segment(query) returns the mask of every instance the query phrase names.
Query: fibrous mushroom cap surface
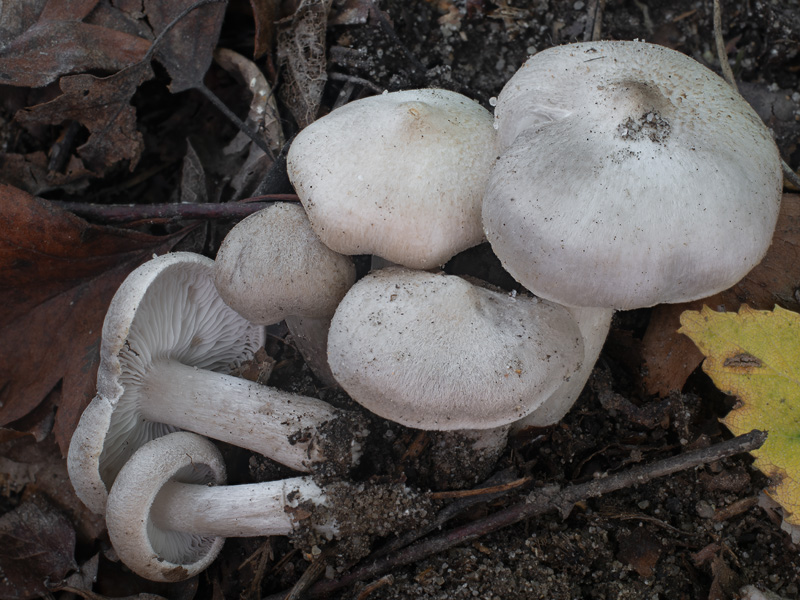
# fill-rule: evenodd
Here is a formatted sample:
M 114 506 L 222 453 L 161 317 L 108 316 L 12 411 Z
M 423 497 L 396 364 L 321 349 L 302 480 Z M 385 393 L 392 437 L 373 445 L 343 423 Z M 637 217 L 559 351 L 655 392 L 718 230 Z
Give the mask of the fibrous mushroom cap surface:
M 749 105 L 722 79 L 692 59 L 673 50 L 640 42 L 591 42 L 551 48 L 532 57 L 506 85 L 497 100 L 496 119 L 501 156 L 493 170 L 483 204 L 483 221 L 488 240 L 509 272 L 535 294 L 568 305 L 626 309 L 702 298 L 733 285 L 761 260 L 769 245 L 779 210 L 782 176 L 778 152 L 769 132 Z
M 309 216 L 313 229 L 327 246 L 343 254 L 374 254 L 393 262 L 414 268 L 431 268 L 442 264 L 455 254 L 484 240 L 479 215 L 481 200 L 490 168 L 496 158 L 495 134 L 490 113 L 471 99 L 447 90 L 427 89 L 396 92 L 367 98 L 344 105 L 301 131 L 292 144 L 287 159 L 289 176 Z
M 473 285 L 458 277 L 389 267 L 366 276 L 349 291 L 335 313 L 329 337 L 329 361 L 335 377 L 354 400 L 380 416 L 411 427 L 423 429 L 485 429 L 507 424 L 531 412 L 577 370 L 583 358 L 582 336 L 575 321 L 563 306 L 525 296 L 514 296 Z
M 335 252 L 323 244 L 312 230 L 303 208 L 299 204 L 277 203 L 248 217 L 235 226 L 223 241 L 215 261 L 215 285 L 226 303 L 251 322 L 266 325 L 278 323 L 288 316 L 319 318 L 330 317 L 341 299 L 355 280 L 355 269 L 351 259 Z

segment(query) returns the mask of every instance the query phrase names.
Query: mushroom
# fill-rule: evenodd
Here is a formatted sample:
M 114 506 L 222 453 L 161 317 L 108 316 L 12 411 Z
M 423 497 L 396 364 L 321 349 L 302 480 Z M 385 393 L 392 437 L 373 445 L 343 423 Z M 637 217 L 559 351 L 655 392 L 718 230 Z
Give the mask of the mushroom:
M 482 197 L 491 166 L 496 158 L 494 129 L 490 113 L 469 98 L 447 90 L 425 89 L 387 93 L 346 104 L 305 128 L 294 140 L 287 156 L 288 174 L 308 215 L 313 229 L 325 245 L 342 254 L 375 254 L 389 261 L 413 268 L 426 269 L 441 265 L 457 253 L 483 241 L 480 212 Z
M 259 452 L 296 470 L 349 468 L 358 457 L 358 439 L 365 434 L 360 420 L 317 399 L 291 394 L 226 374 L 231 368 L 250 358 L 264 340 L 264 328 L 250 323 L 224 304 L 213 286 L 213 261 L 196 253 L 178 252 L 154 258 L 132 272 L 118 289 L 108 309 L 103 328 L 96 396 L 85 410 L 72 437 L 68 455 L 69 474 L 79 498 L 95 513 L 104 513 L 107 493 L 120 469 L 138 447 L 152 439 L 178 429 L 186 429 Z
M 513 423 L 511 427 L 512 433 L 531 427 L 546 427 L 558 423 L 572 407 L 582 392 L 598 358 L 608 335 L 614 311 L 610 309 L 586 307 L 565 307 L 574 318 L 582 334 L 584 350 L 584 358 L 579 369 L 552 394 L 528 415 Z
M 778 214 L 782 182 L 781 165 L 776 145 L 753 109 L 719 77 L 689 57 L 670 49 L 646 43 L 609 41 L 580 43 L 551 48 L 531 57 L 503 88 L 495 107 L 501 156 L 493 169 L 483 202 L 483 221 L 487 239 L 507 270 L 523 285 L 538 296 L 567 305 L 627 309 L 699 299 L 732 286 L 760 261 L 769 246 Z
M 532 297 L 502 293 L 471 284 L 460 277 L 391 267 L 367 275 L 350 289 L 338 307 L 332 321 L 328 346 L 329 362 L 334 376 L 354 400 L 381 417 L 415 428 L 433 430 L 483 430 L 507 425 L 529 414 L 577 371 L 584 355 L 581 331 L 566 308 Z
M 355 280 L 355 268 L 351 259 L 331 250 L 321 242 L 311 228 L 303 208 L 299 204 L 277 203 L 251 215 L 236 225 L 223 240 L 215 261 L 214 281 L 221 298 L 248 321 L 262 325 L 271 325 L 285 320 L 305 361 L 325 384 L 336 385 L 327 363 L 327 336 L 331 318 L 339 302 Z
M 179 581 L 193 576 L 206 568 L 217 556 L 226 537 L 243 537 L 299 534 L 304 528 L 321 541 L 341 537 L 382 535 L 399 524 L 424 519 L 431 502 L 403 485 L 377 484 L 370 486 L 343 483 L 331 483 L 322 488 L 308 476 L 261 483 L 225 485 L 226 471 L 219 450 L 205 438 L 189 432 L 175 432 L 153 440 L 139 448 L 121 470 L 109 494 L 106 517 L 110 539 L 120 559 L 140 576 L 157 581 Z M 353 517 L 355 503 L 362 509 L 369 507 L 387 514 L 381 523 Z M 392 515 L 388 511 L 397 508 Z

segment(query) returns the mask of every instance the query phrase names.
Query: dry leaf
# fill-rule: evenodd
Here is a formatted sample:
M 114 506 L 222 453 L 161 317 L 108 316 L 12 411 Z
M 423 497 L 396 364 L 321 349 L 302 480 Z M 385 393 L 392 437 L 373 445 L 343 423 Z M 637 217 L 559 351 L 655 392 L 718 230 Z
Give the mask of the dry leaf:
M 0 185 L 0 303 L 4 308 L 0 316 L 0 425 L 5 426 L 32 413 L 61 381 L 62 393 L 55 422 L 56 440 L 64 453 L 81 413 L 94 394 L 98 347 L 103 319 L 112 295 L 128 273 L 155 253 L 164 253 L 185 234 L 181 232 L 167 237 L 159 237 L 91 225 L 49 203 L 10 186 Z
M 156 58 L 165 67 L 171 78 L 170 91 L 176 93 L 196 87 L 201 83 L 211 63 L 213 50 L 217 43 L 225 11 L 225 4 L 221 2 L 198 7 L 187 14 L 166 34 L 166 39 L 160 42 L 156 50 Z M 148 20 L 157 36 L 184 10 L 194 4 L 196 0 L 174 0 L 167 2 L 160 0 L 146 0 L 144 4 Z
M 154 76 L 149 63 L 138 63 L 131 67 L 104 78 L 86 74 L 63 77 L 60 81 L 62 95 L 49 102 L 19 111 L 15 118 L 21 123 L 45 123 L 58 124 L 67 120 L 75 120 L 88 128 L 90 135 L 86 142 L 77 151 L 87 166 L 100 174 L 119 161 L 128 160 L 131 172 L 135 167 L 144 148 L 143 138 L 136 128 L 136 111 L 130 104 L 130 100 L 140 84 Z
M 785 509 L 787 523 L 800 526 L 800 380 L 800 314 L 776 307 L 774 311 L 756 311 L 743 304 L 738 313 L 717 313 L 705 306 L 701 312 L 687 311 L 681 317 L 681 332 L 691 338 L 707 358 L 702 367 L 720 389 L 737 397 L 741 401 L 722 421 L 736 436 L 757 429 L 768 432 L 768 438 L 762 447 L 751 452 L 755 459 L 755 466 L 773 480 L 767 493 Z
M 327 18 L 332 0 L 303 0 L 294 15 L 279 22 L 277 55 L 284 83 L 280 90 L 283 99 L 300 127 L 305 127 L 316 119 L 325 85 L 327 80 L 325 42 Z
M 40 495 L 25 502 L 0 518 L 0 598 L 11 600 L 42 597 L 48 594 L 45 580 L 59 580 L 78 567 L 74 559 L 75 534 L 69 522 Z

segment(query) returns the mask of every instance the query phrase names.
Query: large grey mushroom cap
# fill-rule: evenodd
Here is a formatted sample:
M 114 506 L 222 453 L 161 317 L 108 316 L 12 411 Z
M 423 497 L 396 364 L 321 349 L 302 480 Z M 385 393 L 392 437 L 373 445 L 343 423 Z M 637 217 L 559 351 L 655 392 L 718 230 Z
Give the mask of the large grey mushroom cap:
M 459 277 L 388 267 L 367 276 L 354 285 L 339 305 L 332 321 L 328 349 L 330 366 L 336 379 L 356 402 L 378 415 L 410 427 L 433 430 L 488 429 L 508 424 L 530 413 L 578 369 L 583 357 L 582 334 L 566 308 L 531 297 L 505 294 L 474 285 Z
M 471 99 L 448 90 L 426 89 L 389 93 L 352 102 L 323 117 L 299 133 L 286 156 L 289 176 L 308 214 L 313 229 L 327 246 L 342 254 L 373 254 L 395 263 L 414 268 L 431 268 L 442 264 L 457 253 L 483 241 L 484 237 L 480 220 L 481 200 L 491 166 L 496 158 L 495 133 L 490 113 Z
M 770 244 L 779 209 L 782 180 L 780 157 L 769 132 L 749 105 L 719 77 L 689 57 L 667 48 L 639 42 L 587 42 L 548 49 L 530 58 L 506 85 L 497 100 L 496 119 L 501 156 L 492 172 L 482 207 L 486 236 L 508 272 L 536 295 L 567 305 L 626 309 L 701 298 L 732 286 L 760 261 Z
M 214 287 L 212 277 L 213 261 L 203 256 L 186 252 L 176 252 L 157 257 L 142 265 L 129 275 L 114 295 L 104 321 L 97 381 L 97 395 L 85 410 L 71 440 L 68 456 L 69 476 L 78 496 L 93 512 L 103 515 L 108 492 L 119 470 L 138 447 L 177 428 L 164 423 L 142 418 L 139 409 L 144 393 L 140 386 L 153 360 L 174 359 L 185 365 L 202 370 L 225 373 L 252 356 L 264 341 L 264 329 L 249 322 L 225 305 Z

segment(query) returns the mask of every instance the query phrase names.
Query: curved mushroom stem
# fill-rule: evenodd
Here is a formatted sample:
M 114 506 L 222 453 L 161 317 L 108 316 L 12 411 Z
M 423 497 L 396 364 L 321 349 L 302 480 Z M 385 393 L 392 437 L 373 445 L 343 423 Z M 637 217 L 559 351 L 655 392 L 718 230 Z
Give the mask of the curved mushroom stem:
M 321 427 L 347 415 L 323 401 L 282 391 L 239 378 L 185 365 L 175 360 L 167 359 L 154 361 L 144 380 L 138 408 L 146 419 L 181 428 L 258 452 L 295 470 L 308 472 L 315 463 L 320 463 L 333 459 L 326 454 L 335 453 L 330 438 L 320 431 Z M 346 426 L 353 426 L 349 436 L 345 436 L 346 447 L 341 450 L 349 456 L 351 467 L 360 456 L 357 440 L 364 435 L 356 420 Z
M 294 340 L 296 347 L 313 373 L 327 386 L 334 387 L 339 387 L 332 373 L 328 363 L 327 350 L 328 334 L 331 322 L 331 317 L 319 318 L 296 316 L 286 316 L 285 322 Z
M 288 535 L 294 530 L 295 522 L 287 508 L 296 507 L 299 503 L 310 502 L 315 506 L 325 504 L 325 495 L 318 485 L 308 477 L 297 477 L 278 481 L 250 484 L 219 486 L 210 486 L 170 481 L 163 486 L 155 499 L 150 513 L 153 524 L 162 529 L 206 536 L 237 537 L 248 537 L 278 535 Z M 330 534 L 336 534 L 336 525 L 330 524 Z

